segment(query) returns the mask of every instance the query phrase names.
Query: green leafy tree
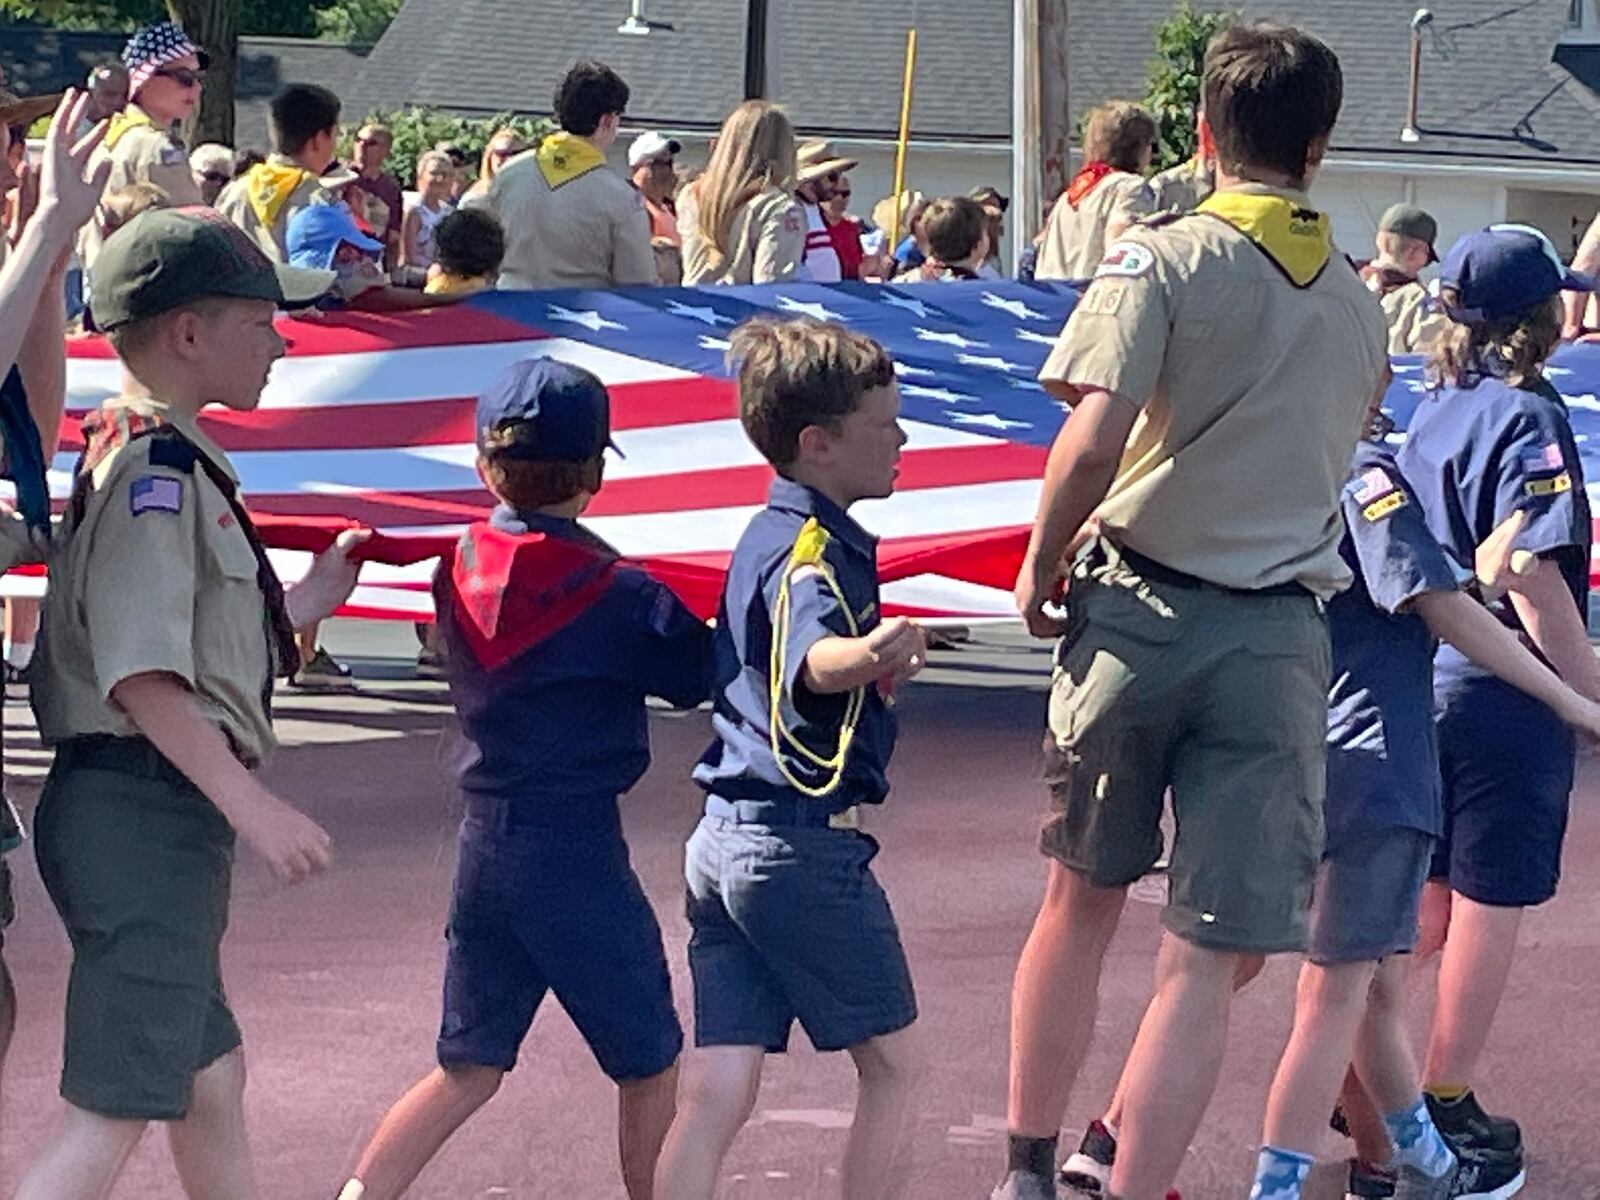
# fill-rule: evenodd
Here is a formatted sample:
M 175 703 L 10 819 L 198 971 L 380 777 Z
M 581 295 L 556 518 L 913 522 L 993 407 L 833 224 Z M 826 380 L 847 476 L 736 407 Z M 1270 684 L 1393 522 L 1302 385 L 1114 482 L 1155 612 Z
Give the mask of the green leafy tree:
M 417 159 L 443 141 L 458 146 L 467 154 L 471 170 L 475 171 L 485 146 L 497 130 L 503 127 L 513 127 L 531 147 L 553 128 L 549 119 L 518 116 L 506 113 L 475 119 L 462 118 L 431 108 L 414 106 L 390 112 L 370 112 L 363 120 L 388 126 L 394 136 L 394 145 L 386 168 L 406 187 L 415 182 Z M 363 121 L 346 125 L 341 154 L 349 156 L 354 135 Z
M 324 39 L 361 44 L 373 44 L 379 39 L 398 11 L 403 0 L 333 0 L 324 4 L 315 15 L 316 34 Z
M 1156 120 L 1158 133 L 1154 166 L 1158 171 L 1190 159 L 1196 148 L 1195 120 L 1200 106 L 1202 69 L 1205 49 L 1214 35 L 1239 17 L 1236 12 L 1195 10 L 1188 0 L 1180 0 L 1178 7 L 1155 30 L 1156 57 L 1148 63 L 1144 103 Z

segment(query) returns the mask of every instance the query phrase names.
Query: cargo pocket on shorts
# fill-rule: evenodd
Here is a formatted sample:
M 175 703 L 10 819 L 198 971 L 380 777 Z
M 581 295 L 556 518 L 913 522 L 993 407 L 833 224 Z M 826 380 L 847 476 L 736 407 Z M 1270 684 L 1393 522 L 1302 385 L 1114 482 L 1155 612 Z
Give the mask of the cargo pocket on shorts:
M 1049 708 L 1049 733 L 1055 747 L 1064 747 L 1077 743 L 1102 719 L 1139 695 L 1141 679 L 1148 686 L 1159 661 L 1178 635 L 1178 614 L 1146 584 L 1122 571 L 1110 570 L 1089 578 L 1076 579 L 1069 595 L 1069 627 L 1056 652 Z

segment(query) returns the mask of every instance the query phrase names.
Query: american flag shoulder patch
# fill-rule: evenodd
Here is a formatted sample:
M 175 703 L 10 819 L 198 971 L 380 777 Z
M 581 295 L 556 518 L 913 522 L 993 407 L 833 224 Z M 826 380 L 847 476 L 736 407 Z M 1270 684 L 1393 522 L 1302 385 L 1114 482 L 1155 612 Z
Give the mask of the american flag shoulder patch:
M 1529 474 L 1543 474 L 1562 471 L 1566 465 L 1559 444 L 1551 442 L 1539 447 L 1526 450 L 1521 454 L 1521 463 L 1523 471 Z
M 148 512 L 179 513 L 182 507 L 182 485 L 180 480 L 166 476 L 156 475 L 145 475 L 137 478 L 131 483 L 129 491 L 130 513 L 135 516 Z
M 1371 467 L 1359 477 L 1355 500 L 1361 504 L 1368 504 L 1397 489 L 1397 485 L 1390 475 L 1382 467 Z

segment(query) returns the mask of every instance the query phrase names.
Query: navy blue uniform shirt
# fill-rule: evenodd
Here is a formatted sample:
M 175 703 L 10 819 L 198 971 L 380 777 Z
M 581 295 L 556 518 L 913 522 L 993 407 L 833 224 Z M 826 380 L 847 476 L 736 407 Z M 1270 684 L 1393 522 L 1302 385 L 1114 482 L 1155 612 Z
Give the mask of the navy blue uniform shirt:
M 770 680 L 774 606 L 797 536 L 806 520 L 814 516 L 829 536 L 824 556 L 855 618 L 857 636 L 870 632 L 880 621 L 875 539 L 835 504 L 815 491 L 780 477 L 771 485 L 767 507 L 752 519 L 731 557 L 714 638 L 715 668 L 713 724 L 716 738 L 693 773 L 698 784 L 722 799 L 791 804 L 803 797 L 781 775 L 769 741 Z M 825 636 L 851 636 L 850 625 L 834 594 L 816 572 L 796 572 L 790 583 L 790 620 L 780 694 L 785 726 L 814 753 L 826 758 L 834 754 L 847 701 L 846 695 L 815 696 L 800 678 L 807 650 Z M 869 686 L 839 786 L 828 797 L 807 801 L 833 813 L 857 804 L 882 802 L 889 790 L 885 772 L 895 739 L 894 718 L 875 687 Z M 784 757 L 790 772 L 809 786 L 824 785 L 830 774 L 791 752 Z
M 1396 463 L 1414 490 L 1433 534 L 1459 564 L 1471 570 L 1477 546 L 1518 509 L 1527 515 L 1516 546 L 1557 563 L 1581 616 L 1586 617 L 1592 526 L 1581 463 L 1562 397 L 1543 379 L 1518 388 L 1496 378 L 1485 378 L 1472 387 L 1443 388 L 1429 394 L 1417 408 Z M 1488 674 L 1451 647 L 1442 646 L 1436 658 L 1436 695 L 1446 695 Z M 1501 601 L 1494 610 L 1511 628 L 1522 631 L 1510 604 Z
M 468 748 L 457 770 L 462 789 L 530 804 L 549 804 L 551 819 L 560 820 L 565 803 L 586 798 L 613 798 L 630 789 L 646 771 L 650 759 L 645 698 L 655 695 L 678 707 L 691 707 L 710 697 L 710 629 L 684 607 L 673 592 L 636 567 L 623 564 L 612 568 L 607 584 L 577 616 L 491 670 L 477 661 L 448 603 L 439 604 L 451 694 Z M 617 553 L 574 521 L 500 507 L 490 517 L 491 528 L 510 533 L 533 532 L 582 543 L 607 560 Z
M 1406 610 L 1410 603 L 1426 593 L 1456 591 L 1469 576 L 1449 559 L 1429 530 L 1416 498 L 1385 448 L 1365 440 L 1357 446 L 1351 477 L 1341 496 L 1345 532 L 1339 552 L 1356 577 L 1354 585 L 1327 602 L 1333 661 L 1327 736 L 1328 757 L 1325 820 L 1329 848 L 1346 836 L 1392 828 L 1413 828 L 1437 837 L 1443 825 L 1436 733 L 1432 715 L 1434 638 L 1420 616 Z

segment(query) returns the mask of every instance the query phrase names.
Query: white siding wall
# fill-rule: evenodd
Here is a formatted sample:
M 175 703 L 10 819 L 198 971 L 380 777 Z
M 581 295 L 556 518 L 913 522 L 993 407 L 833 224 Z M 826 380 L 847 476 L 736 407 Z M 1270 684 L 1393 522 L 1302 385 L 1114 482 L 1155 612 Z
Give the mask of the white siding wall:
M 1460 175 L 1415 177 L 1354 171 L 1330 162 L 1319 173 L 1311 191 L 1314 202 L 1331 216 L 1336 241 L 1343 251 L 1357 259 L 1371 257 L 1378 222 L 1385 208 L 1399 202 L 1415 203 L 1435 216 L 1440 228 L 1438 247 L 1441 254 L 1462 234 L 1506 218 L 1500 186 L 1463 171 Z

